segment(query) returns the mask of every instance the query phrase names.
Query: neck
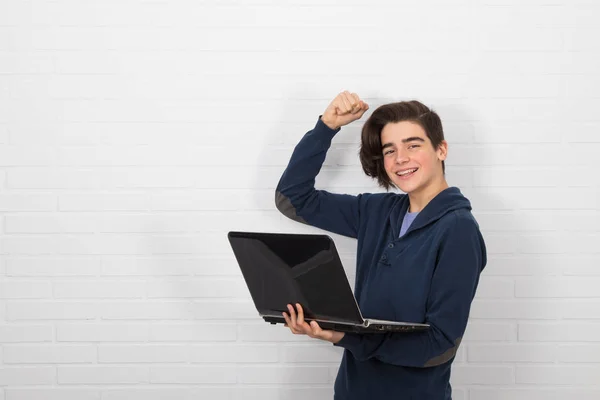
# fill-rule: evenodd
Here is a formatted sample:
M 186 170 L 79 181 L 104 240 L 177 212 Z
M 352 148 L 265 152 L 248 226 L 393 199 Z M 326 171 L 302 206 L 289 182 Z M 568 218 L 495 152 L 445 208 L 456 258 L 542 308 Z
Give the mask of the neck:
M 435 197 L 444 190 L 449 187 L 443 175 L 441 178 L 421 189 L 417 191 L 412 192 L 408 194 L 410 203 L 409 212 L 419 212 Z

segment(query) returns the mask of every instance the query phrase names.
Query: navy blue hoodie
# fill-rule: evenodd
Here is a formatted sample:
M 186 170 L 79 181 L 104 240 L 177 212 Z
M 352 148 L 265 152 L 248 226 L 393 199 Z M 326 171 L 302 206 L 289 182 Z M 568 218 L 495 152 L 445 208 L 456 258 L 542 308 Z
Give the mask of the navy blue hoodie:
M 296 221 L 334 233 L 357 239 L 357 254 L 355 296 L 364 317 L 369 318 L 427 323 L 432 326 L 428 331 L 414 333 L 382 333 L 364 334 L 346 333 L 343 339 L 335 345 L 345 348 L 334 387 L 336 400 L 419 399 L 450 400 L 452 391 L 450 383 L 451 366 L 466 328 L 472 300 L 476 292 L 480 274 L 487 262 L 485 244 L 477 223 L 471 212 L 471 204 L 456 187 L 450 187 L 441 192 L 424 207 L 403 236 L 399 237 L 402 220 L 409 207 L 409 198 L 406 194 L 388 193 L 339 194 L 315 189 L 314 184 L 335 134 L 341 129 L 331 130 L 319 118 L 313 130 L 308 131 L 297 145 L 276 189 L 276 206 L 283 214 Z

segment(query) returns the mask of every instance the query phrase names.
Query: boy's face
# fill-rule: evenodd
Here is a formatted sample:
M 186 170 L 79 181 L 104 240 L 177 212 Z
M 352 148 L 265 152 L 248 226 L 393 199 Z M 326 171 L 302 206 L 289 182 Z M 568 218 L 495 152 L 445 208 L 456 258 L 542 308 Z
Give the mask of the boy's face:
M 444 140 L 436 150 L 420 125 L 407 121 L 393 123 L 387 123 L 381 131 L 382 154 L 384 161 L 384 167 L 391 181 L 401 190 L 406 193 L 417 192 L 426 187 L 436 179 L 443 176 L 442 161 L 446 159 L 447 145 Z

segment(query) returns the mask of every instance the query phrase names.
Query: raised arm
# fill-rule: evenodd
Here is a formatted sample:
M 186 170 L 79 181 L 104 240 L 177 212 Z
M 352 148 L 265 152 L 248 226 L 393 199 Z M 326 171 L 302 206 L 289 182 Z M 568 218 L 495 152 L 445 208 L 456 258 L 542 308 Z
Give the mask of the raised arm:
M 342 126 L 360 118 L 369 107 L 354 94 L 342 92 L 331 102 L 312 130 L 308 131 L 296 146 L 289 162 L 277 186 L 275 196 L 276 207 L 286 216 L 296 221 L 349 237 L 356 238 L 360 213 L 360 203 L 363 195 L 337 194 L 315 189 L 315 179 L 320 171 L 333 138 Z

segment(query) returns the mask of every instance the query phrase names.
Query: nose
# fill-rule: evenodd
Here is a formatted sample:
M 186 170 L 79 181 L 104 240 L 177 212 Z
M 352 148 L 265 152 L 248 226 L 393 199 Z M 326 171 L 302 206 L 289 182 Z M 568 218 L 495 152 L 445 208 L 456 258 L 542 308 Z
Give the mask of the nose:
M 408 162 L 409 160 L 409 158 L 405 152 L 401 150 L 398 150 L 396 154 L 397 155 L 396 159 L 396 163 L 399 164 L 403 164 Z

